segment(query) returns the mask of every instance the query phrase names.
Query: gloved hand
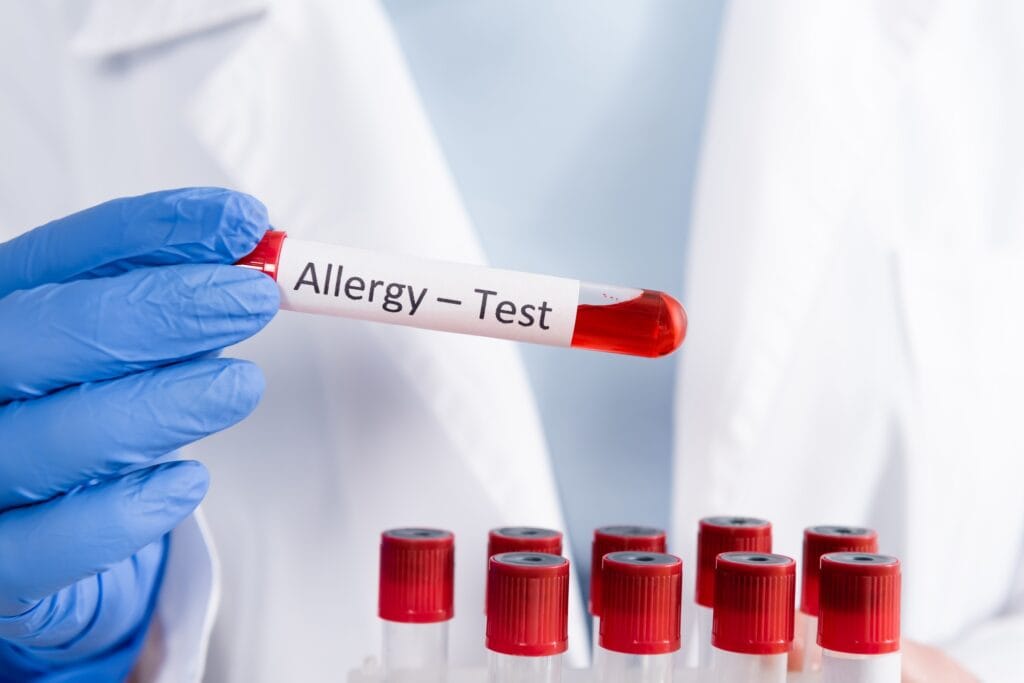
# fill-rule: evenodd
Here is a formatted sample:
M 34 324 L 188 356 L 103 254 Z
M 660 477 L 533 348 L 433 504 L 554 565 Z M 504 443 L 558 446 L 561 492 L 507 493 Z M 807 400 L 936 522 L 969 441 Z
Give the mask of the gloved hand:
M 208 472 L 199 462 L 151 463 L 159 457 L 240 421 L 254 409 L 264 388 L 261 372 L 249 362 L 212 358 L 212 352 L 245 339 L 262 328 L 278 310 L 276 285 L 262 273 L 229 265 L 252 249 L 269 225 L 264 207 L 252 197 L 221 189 L 183 189 L 112 201 L 48 224 L 0 245 L 0 680 L 122 680 L 132 668 L 154 606 L 166 553 L 166 535 L 196 508 L 208 488 Z

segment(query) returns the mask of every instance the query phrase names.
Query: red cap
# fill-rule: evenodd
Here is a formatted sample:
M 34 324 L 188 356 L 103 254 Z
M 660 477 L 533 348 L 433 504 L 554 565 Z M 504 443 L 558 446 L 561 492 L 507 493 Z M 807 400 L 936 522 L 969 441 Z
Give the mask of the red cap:
M 268 230 L 251 253 L 237 261 L 235 265 L 256 269 L 262 271 L 276 281 L 281 248 L 288 233 L 281 231 Z
M 566 651 L 568 640 L 568 613 L 569 563 L 564 557 L 542 553 L 506 553 L 492 556 L 489 561 L 487 592 L 486 646 L 491 651 L 510 655 L 534 657 L 555 655 Z
M 592 555 L 589 602 L 589 612 L 595 616 L 600 616 L 602 592 L 601 583 L 601 569 L 603 557 L 609 553 L 627 551 L 642 551 L 660 553 L 666 552 L 666 535 L 664 530 L 651 527 L 623 525 L 625 526 L 605 526 L 595 530 L 592 546 Z
M 420 528 L 403 528 L 386 531 L 381 535 L 379 591 L 379 616 L 385 620 L 407 623 L 430 623 L 450 620 L 453 614 L 454 554 L 454 535 L 448 531 Z
M 600 645 L 605 649 L 621 653 L 645 655 L 670 653 L 679 649 L 681 624 L 682 563 L 679 558 L 669 554 L 628 551 L 605 554 L 602 564 L 602 615 L 600 621 Z
M 820 557 L 828 553 L 840 552 L 878 553 L 878 535 L 873 529 L 850 526 L 816 526 L 805 529 L 804 535 L 802 573 L 802 583 L 800 607 L 801 612 L 813 616 L 818 616 L 818 600 L 820 569 Z
M 563 536 L 560 531 L 542 528 L 530 527 L 504 527 L 493 529 L 489 532 L 488 545 L 488 558 L 494 555 L 509 552 L 534 552 L 558 555 L 562 554 L 562 546 Z
M 900 649 L 900 608 L 901 574 L 899 560 L 893 557 L 869 553 L 843 552 L 826 554 L 821 559 L 818 641 L 822 648 L 841 653 L 873 655 L 895 652 Z
M 718 555 L 725 552 L 741 552 L 770 553 L 772 549 L 772 535 L 771 524 L 766 520 L 757 518 L 733 516 L 719 516 L 702 518 L 699 523 L 697 557 L 696 602 L 705 607 L 714 607 L 715 591 L 715 563 Z
M 746 654 L 779 654 L 789 651 L 794 633 L 795 562 L 787 556 L 764 553 L 730 552 L 721 554 L 717 558 L 715 597 L 712 631 L 712 644 L 719 649 Z

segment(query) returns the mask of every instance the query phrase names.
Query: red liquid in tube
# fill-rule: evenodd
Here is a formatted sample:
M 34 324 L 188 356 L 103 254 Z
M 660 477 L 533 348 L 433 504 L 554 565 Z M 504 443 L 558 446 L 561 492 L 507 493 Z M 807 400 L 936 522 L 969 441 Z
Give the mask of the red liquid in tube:
M 630 300 L 606 305 L 579 305 L 571 345 L 578 348 L 647 357 L 659 357 L 669 354 L 681 345 L 687 329 L 687 317 L 681 304 L 668 294 L 651 290 L 642 290 L 642 295 Z

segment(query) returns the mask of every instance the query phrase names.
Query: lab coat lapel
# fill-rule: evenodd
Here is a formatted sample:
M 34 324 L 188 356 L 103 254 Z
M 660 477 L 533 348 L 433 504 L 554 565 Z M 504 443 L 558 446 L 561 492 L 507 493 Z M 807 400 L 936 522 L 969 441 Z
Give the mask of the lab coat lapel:
M 880 134 L 882 104 L 892 97 L 902 64 L 925 24 L 928 3 L 894 4 L 883 12 L 862 3 L 823 3 L 799 0 L 785 4 L 741 2 L 731 4 L 723 30 L 696 195 L 692 247 L 689 254 L 687 295 L 692 328 L 681 373 L 687 394 L 681 397 L 678 440 L 682 467 L 676 469 L 677 522 L 687 534 L 697 510 L 718 510 L 736 499 L 732 488 L 748 458 L 755 457 L 757 438 L 781 383 L 799 324 L 808 310 L 851 201 L 872 170 L 866 153 Z
M 79 54 L 97 57 L 105 57 L 167 43 L 259 15 L 265 8 L 269 0 L 92 0 L 81 24 L 71 41 L 72 50 Z

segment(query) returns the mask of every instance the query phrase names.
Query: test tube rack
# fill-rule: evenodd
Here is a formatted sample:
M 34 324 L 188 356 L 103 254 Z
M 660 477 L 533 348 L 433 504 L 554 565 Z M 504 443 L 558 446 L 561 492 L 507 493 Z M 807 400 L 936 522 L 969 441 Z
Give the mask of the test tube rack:
M 368 658 L 360 669 L 350 672 L 347 683 L 392 683 L 384 675 L 376 659 Z M 446 679 L 446 683 L 486 683 L 488 672 L 484 666 L 474 668 L 454 668 L 449 670 Z M 716 683 L 713 671 L 684 668 L 675 670 L 672 683 Z M 595 683 L 594 673 L 592 669 L 579 669 L 565 668 L 563 672 L 562 683 Z M 787 677 L 787 683 L 815 683 L 820 680 L 820 674 L 790 673 Z M 408 678 L 402 677 L 401 683 L 418 683 L 414 673 Z

